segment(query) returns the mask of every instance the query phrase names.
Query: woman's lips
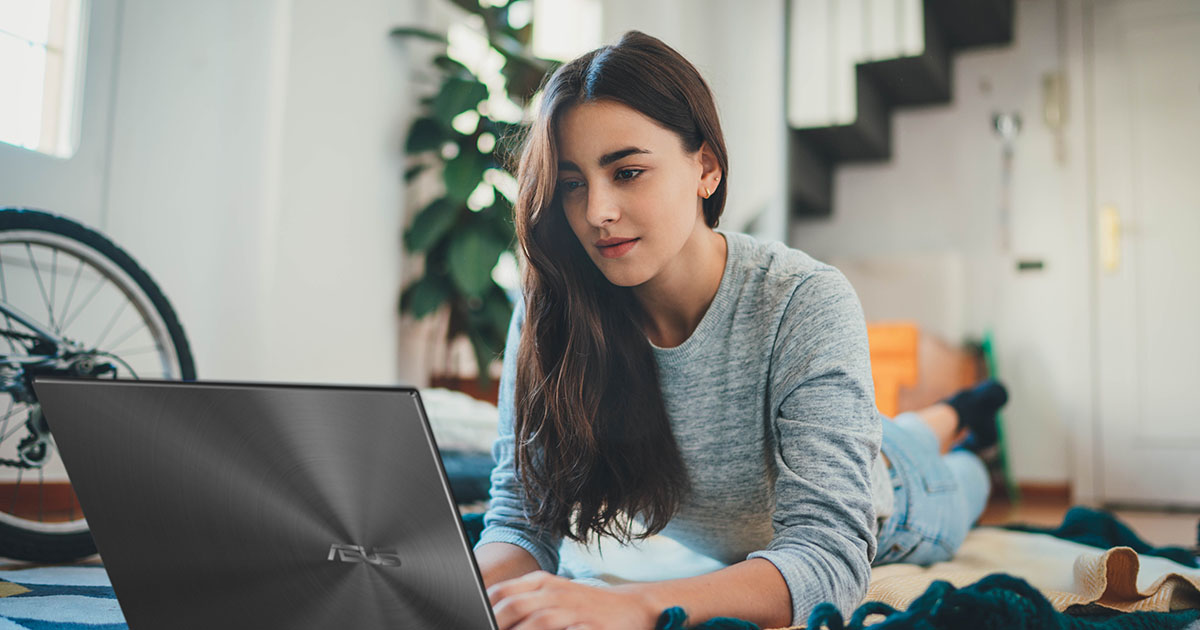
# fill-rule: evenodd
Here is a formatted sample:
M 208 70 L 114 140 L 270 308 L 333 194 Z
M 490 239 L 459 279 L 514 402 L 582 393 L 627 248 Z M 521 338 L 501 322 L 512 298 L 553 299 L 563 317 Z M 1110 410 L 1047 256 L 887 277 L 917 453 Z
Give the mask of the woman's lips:
M 622 256 L 629 252 L 637 243 L 640 239 L 635 238 L 611 245 L 603 246 L 596 246 L 600 254 L 606 258 L 617 258 Z

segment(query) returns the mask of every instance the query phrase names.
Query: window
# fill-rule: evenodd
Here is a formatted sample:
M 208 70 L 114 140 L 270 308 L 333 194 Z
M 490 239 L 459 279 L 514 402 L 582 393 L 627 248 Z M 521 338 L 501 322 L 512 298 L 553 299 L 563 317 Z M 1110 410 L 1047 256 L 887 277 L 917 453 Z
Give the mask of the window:
M 0 141 L 63 158 L 73 155 L 77 143 L 79 114 L 78 109 L 83 62 L 83 34 L 84 0 L 0 0 L 0 95 Z

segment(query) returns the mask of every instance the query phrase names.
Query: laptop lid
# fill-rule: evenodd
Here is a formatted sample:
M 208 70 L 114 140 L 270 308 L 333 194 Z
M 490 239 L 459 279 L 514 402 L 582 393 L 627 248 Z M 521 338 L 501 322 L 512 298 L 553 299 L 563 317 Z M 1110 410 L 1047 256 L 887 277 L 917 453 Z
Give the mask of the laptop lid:
M 301 385 L 37 378 L 34 387 L 122 609 L 131 630 L 238 628 L 412 628 L 495 629 L 496 625 L 416 389 Z

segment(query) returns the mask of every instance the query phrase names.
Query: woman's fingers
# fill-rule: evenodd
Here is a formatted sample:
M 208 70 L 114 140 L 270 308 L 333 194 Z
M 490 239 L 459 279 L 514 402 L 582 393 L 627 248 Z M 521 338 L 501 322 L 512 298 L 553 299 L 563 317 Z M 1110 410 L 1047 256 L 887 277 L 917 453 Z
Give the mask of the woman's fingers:
M 512 579 L 496 583 L 487 589 L 487 593 L 490 603 L 494 606 L 503 599 L 510 596 L 538 589 L 552 579 L 558 577 L 544 571 L 537 571 Z
M 586 630 L 587 626 L 573 623 L 574 619 L 572 611 L 562 608 L 551 608 L 537 611 L 521 620 L 512 630 L 567 630 L 571 628 Z
M 488 592 L 498 626 L 503 630 L 561 630 L 568 625 L 570 610 L 563 606 L 564 593 L 554 586 L 566 580 L 545 572 L 536 572 L 521 577 L 494 585 Z

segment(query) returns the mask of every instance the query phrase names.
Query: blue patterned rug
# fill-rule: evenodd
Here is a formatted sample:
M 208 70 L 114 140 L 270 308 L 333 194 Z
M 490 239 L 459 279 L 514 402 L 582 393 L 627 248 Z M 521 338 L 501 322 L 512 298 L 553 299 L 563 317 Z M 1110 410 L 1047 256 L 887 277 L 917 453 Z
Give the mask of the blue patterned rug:
M 80 564 L 82 565 L 43 567 L 0 571 L 0 616 L 0 630 L 125 630 L 127 626 L 104 568 L 98 564 Z

